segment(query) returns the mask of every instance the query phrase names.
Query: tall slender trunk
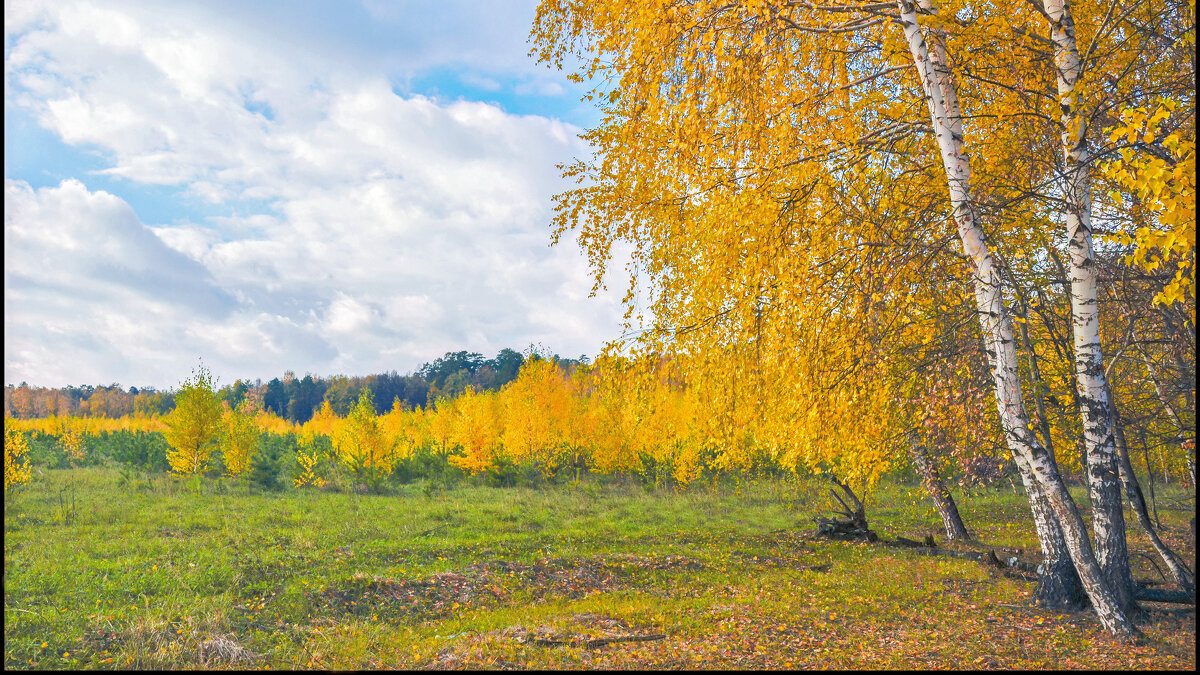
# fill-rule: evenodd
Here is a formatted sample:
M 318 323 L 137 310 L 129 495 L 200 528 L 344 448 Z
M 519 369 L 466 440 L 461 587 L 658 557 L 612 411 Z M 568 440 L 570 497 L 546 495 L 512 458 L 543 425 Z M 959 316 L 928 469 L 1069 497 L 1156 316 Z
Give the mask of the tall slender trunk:
M 927 449 L 920 441 L 919 434 L 915 430 L 910 433 L 908 438 L 911 456 L 914 464 L 922 476 L 924 485 L 932 498 L 943 523 L 948 540 L 969 540 L 970 537 L 952 496 L 939 473 L 935 464 Z
M 1196 488 L 1195 453 L 1195 439 L 1194 426 L 1190 427 L 1184 424 L 1163 389 L 1154 366 L 1148 355 L 1138 345 L 1138 350 L 1142 356 L 1143 362 L 1149 374 L 1157 397 L 1163 408 L 1177 428 L 1177 437 L 1182 438 L 1190 429 L 1193 437 L 1182 441 L 1188 454 L 1187 459 L 1188 473 L 1193 489 Z
M 1050 24 L 1056 66 L 1066 180 L 1064 188 L 1065 218 L 1068 243 L 1075 373 L 1086 447 L 1088 486 L 1092 504 L 1097 556 L 1113 593 L 1126 613 L 1138 613 L 1129 561 L 1114 436 L 1109 387 L 1104 368 L 1099 325 L 1098 289 L 1090 217 L 1090 172 L 1085 120 L 1079 113 L 1076 88 L 1082 74 L 1082 65 L 1077 48 L 1074 22 L 1067 0 L 1044 0 L 1043 5 Z
M 1115 396 L 1113 402 L 1114 407 L 1113 414 L 1115 436 L 1121 480 L 1131 507 L 1140 525 L 1146 532 L 1153 546 L 1169 569 L 1173 578 L 1180 589 L 1189 592 L 1195 592 L 1195 576 L 1182 560 L 1162 541 L 1151 521 L 1146 502 L 1130 461 L 1126 439 L 1119 413 L 1115 410 Z
M 1018 468 L 1030 497 L 1030 501 L 1043 550 L 1044 560 L 1039 569 L 1039 580 L 1033 597 L 1038 604 L 1051 609 L 1069 611 L 1080 609 L 1087 604 L 1087 597 L 1070 557 L 1061 527 L 1053 516 L 1044 493 L 1037 485 L 1028 466 L 1021 464 Z M 1036 351 L 1028 330 L 1027 321 L 1028 317 L 1022 305 L 1025 322 L 1020 323 L 1021 336 L 1027 350 L 1031 374 L 1034 384 L 1034 398 L 1044 445 L 1047 453 L 1053 462 L 1055 453 L 1045 402 L 1044 386 Z
M 1161 527 L 1157 512 L 1155 490 L 1154 483 L 1153 468 L 1150 461 L 1148 441 L 1144 429 L 1141 429 L 1139 434 L 1143 450 L 1143 456 L 1146 467 L 1151 500 L 1151 506 L 1154 510 L 1154 519 L 1156 526 Z
M 1055 453 L 1045 400 L 1045 389 L 1035 348 L 1029 334 L 1027 323 L 1029 314 L 1024 310 L 1024 306 L 1022 302 L 1022 319 L 1025 319 L 1020 324 L 1020 329 L 1023 341 L 1028 354 L 1028 361 L 1033 382 L 1035 407 L 1038 415 L 1039 426 L 1042 433 L 1042 441 L 1047 450 L 1053 457 Z
M 1095 556 L 1084 523 L 1059 474 L 1053 460 L 1031 432 L 1023 405 L 1011 319 L 1006 311 L 1001 290 L 1001 277 L 975 213 L 970 194 L 970 169 L 959 125 L 962 117 L 956 106 L 947 111 L 948 98 L 942 92 L 956 89 L 953 77 L 941 52 L 935 67 L 920 27 L 912 0 L 898 0 L 899 17 L 930 112 L 931 120 L 946 174 L 953 215 L 965 253 L 972 262 L 976 302 L 994 382 L 997 407 L 1007 443 L 1019 466 L 1026 461 L 1034 484 L 1043 490 L 1051 511 L 1061 526 L 1070 556 L 1102 624 L 1111 634 L 1126 638 L 1136 635 L 1135 628 L 1114 596 Z
M 1063 530 L 1057 519 L 1043 489 L 1038 483 L 1028 462 L 1014 454 L 1019 473 L 1028 495 L 1036 529 L 1044 558 L 1038 569 L 1038 581 L 1034 591 L 1034 601 L 1043 607 L 1059 611 L 1073 611 L 1084 608 L 1088 602 L 1088 597 L 1070 555 Z

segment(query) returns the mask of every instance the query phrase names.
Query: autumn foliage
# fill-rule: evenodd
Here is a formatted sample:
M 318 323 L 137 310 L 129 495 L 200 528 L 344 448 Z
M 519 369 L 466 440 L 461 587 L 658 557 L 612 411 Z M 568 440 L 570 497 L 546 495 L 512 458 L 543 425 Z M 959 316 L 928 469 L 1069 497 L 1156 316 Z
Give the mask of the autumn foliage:
M 183 382 L 176 397 L 176 408 L 166 420 L 167 428 L 165 435 L 173 450 L 168 455 L 168 460 L 173 470 L 182 474 L 196 474 L 205 469 L 214 449 L 221 430 L 221 404 L 214 391 L 212 377 L 202 365 L 189 379 Z
M 9 419 L 5 417 L 4 432 L 4 489 L 6 497 L 11 489 L 29 482 L 31 475 L 31 467 L 26 457 L 29 449 L 27 437 L 10 423 Z

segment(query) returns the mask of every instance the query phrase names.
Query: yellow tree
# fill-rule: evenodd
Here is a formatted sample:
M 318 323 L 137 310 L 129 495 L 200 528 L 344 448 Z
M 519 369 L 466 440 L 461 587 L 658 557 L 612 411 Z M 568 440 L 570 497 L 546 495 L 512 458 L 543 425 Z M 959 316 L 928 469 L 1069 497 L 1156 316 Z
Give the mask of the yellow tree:
M 230 407 L 228 403 L 223 403 L 224 413 L 222 421 L 221 447 L 227 475 L 235 477 L 241 474 L 249 468 L 261 434 L 249 413 L 250 405 L 244 400 L 236 409 Z
M 332 437 L 339 420 L 329 401 L 325 400 L 317 411 L 309 421 L 301 425 L 301 433 L 312 435 L 322 435 Z
M 410 455 L 426 445 L 430 436 L 429 427 L 429 418 L 424 410 L 419 408 L 404 411 L 402 424 L 399 425 L 400 431 L 399 439 L 406 455 Z
M 399 397 L 396 397 L 389 412 L 380 418 L 381 425 L 385 433 L 395 445 L 398 456 L 401 460 L 410 455 L 420 443 L 420 428 L 423 418 L 420 410 L 407 409 Z
M 74 426 L 69 424 L 64 426 L 63 432 L 58 441 L 59 446 L 72 466 L 78 466 L 82 464 L 86 457 L 86 448 L 83 436 Z
M 192 377 L 183 382 L 175 396 L 175 408 L 166 419 L 167 429 L 164 435 L 171 449 L 167 454 L 168 462 L 174 471 L 183 474 L 198 474 L 205 468 L 220 434 L 222 417 L 221 402 L 215 391 L 212 376 L 202 364 L 198 369 L 193 371 Z
M 4 442 L 4 490 L 7 497 L 11 488 L 28 483 L 31 476 L 31 469 L 26 456 L 29 450 L 28 440 L 24 433 L 15 428 L 10 422 L 10 418 L 6 416 L 4 422 L 5 429 Z
M 321 475 L 320 467 L 322 463 L 323 456 L 316 446 L 316 436 L 311 433 L 301 433 L 298 438 L 297 461 L 299 468 L 299 472 L 293 482 L 296 487 L 310 486 L 320 488 L 326 486 L 326 481 Z
M 399 457 L 396 451 L 395 439 L 389 438 L 381 427 L 373 402 L 373 396 L 369 388 L 365 386 L 349 415 L 334 429 L 333 444 L 336 453 L 358 478 L 377 490 L 382 480 L 391 472 Z
M 759 429 L 754 445 L 779 448 L 805 463 L 840 464 L 870 480 L 872 466 L 885 466 L 889 381 L 870 359 L 889 351 L 886 341 L 903 302 L 877 296 L 911 287 L 940 292 L 921 280 L 921 256 L 904 256 L 906 249 L 946 258 L 952 241 L 961 246 L 960 281 L 973 292 L 1000 422 L 1027 489 L 1047 558 L 1068 561 L 1063 573 L 1079 573 L 1106 629 L 1126 637 L 1134 631 L 1107 578 L 1107 568 L 1120 567 L 1121 514 L 1112 510 L 1112 447 L 1099 427 L 1088 430 L 1088 451 L 1096 456 L 1088 482 L 1096 498 L 1101 564 L 1052 457 L 1034 435 L 1024 406 L 1011 310 L 1005 292 L 1005 259 L 1042 255 L 1028 243 L 1069 210 L 1054 244 L 1071 250 L 1076 347 L 1092 366 L 1075 370 L 1092 419 L 1103 418 L 1103 377 L 1094 372 L 1100 343 L 1085 336 L 1099 328 L 1087 303 L 1090 225 L 1087 220 L 1087 138 L 1079 111 L 1095 109 L 1085 96 L 1108 89 L 1080 83 L 1074 22 L 1062 2 L 1045 2 L 1036 12 L 1009 4 L 951 3 L 940 11 L 929 0 L 830 5 L 773 0 L 670 2 L 543 0 L 532 32 L 542 59 L 561 65 L 568 54 L 584 58 L 575 78 L 594 78 L 603 121 L 585 136 L 596 150 L 592 158 L 566 167 L 581 186 L 559 196 L 556 237 L 576 229 L 600 285 L 616 241 L 633 244 L 627 319 L 642 322 L 641 307 L 652 311 L 654 326 L 638 350 L 669 355 L 709 399 L 723 400 L 730 435 Z M 1164 61 L 1151 58 L 1156 37 L 1114 30 L 1115 6 L 1085 1 L 1077 14 L 1090 79 L 1114 78 L 1123 96 L 1164 72 Z M 725 452 L 745 452 L 749 445 L 726 441 Z M 1051 18 L 1050 38 L 1040 35 L 1043 17 Z M 871 433 L 856 439 L 856 416 Z
M 637 470 L 640 461 L 634 441 L 636 421 L 629 395 L 633 380 L 626 360 L 609 354 L 604 354 L 597 358 L 590 370 L 591 391 L 588 397 L 585 424 L 594 431 L 588 437 L 592 467 L 602 473 L 608 473 Z
M 494 466 L 499 442 L 499 421 L 497 413 L 497 397 L 489 392 L 476 392 L 472 386 L 467 386 L 463 393 L 458 396 L 455 401 L 456 415 L 452 418 L 453 422 L 449 436 L 450 442 L 461 449 L 461 453 L 449 457 L 449 462 L 474 474 Z
M 501 389 L 500 396 L 504 424 L 501 438 L 506 456 L 516 463 L 536 463 L 548 474 L 555 468 L 557 451 L 564 440 L 564 419 L 571 409 L 571 396 L 569 386 L 555 360 L 539 358 L 535 355 L 524 362 L 516 378 Z
M 565 463 L 575 468 L 575 481 L 579 480 L 581 471 L 590 468 L 594 463 L 591 441 L 609 431 L 595 425 L 596 417 L 592 414 L 593 400 L 596 390 L 591 368 L 581 364 L 572 371 L 569 381 L 569 402 L 562 421 L 562 444 Z
M 652 371 L 638 378 L 629 392 L 630 413 L 633 417 L 629 442 L 641 457 L 641 471 L 649 473 L 656 486 L 660 486 L 669 478 L 681 485 L 689 483 L 701 470 L 700 449 L 704 443 L 703 432 L 699 428 L 696 412 L 694 389 L 683 386 L 673 363 L 648 358 L 641 364 Z
M 455 399 L 444 396 L 438 396 L 423 412 L 424 423 L 414 429 L 420 434 L 420 441 L 422 445 L 427 443 L 435 448 L 438 456 L 444 460 L 448 459 L 453 447 L 452 435 L 456 424 L 456 419 L 459 413 Z

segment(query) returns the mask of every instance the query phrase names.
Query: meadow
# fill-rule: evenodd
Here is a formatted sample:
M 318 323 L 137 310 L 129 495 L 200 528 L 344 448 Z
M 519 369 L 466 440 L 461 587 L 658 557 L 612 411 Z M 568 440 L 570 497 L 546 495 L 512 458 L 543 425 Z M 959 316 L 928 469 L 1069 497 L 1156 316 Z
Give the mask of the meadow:
M 1195 668 L 1195 606 L 1147 604 L 1142 638 L 1132 646 L 1113 642 L 1090 613 L 1058 614 L 1030 606 L 1031 575 L 956 558 L 927 556 L 877 543 L 833 542 L 813 537 L 813 517 L 829 509 L 825 483 L 815 478 L 728 479 L 663 490 L 617 476 L 535 486 L 440 485 L 419 479 L 378 494 L 325 490 L 263 491 L 245 481 L 206 480 L 93 466 L 63 469 L 35 468 L 32 482 L 6 500 L 5 517 L 5 667 L 10 669 L 233 668 L 307 669 L 428 668 Z M 958 494 L 963 516 L 980 543 L 957 546 L 1037 561 L 1037 545 L 1025 497 L 1003 483 Z M 867 498 L 867 514 L 880 538 L 940 536 L 937 516 L 918 483 L 887 478 Z M 1192 491 L 1160 487 L 1158 509 L 1167 542 L 1195 562 L 1188 521 L 1195 512 Z M 1148 541 L 1130 528 L 1137 577 L 1160 580 Z

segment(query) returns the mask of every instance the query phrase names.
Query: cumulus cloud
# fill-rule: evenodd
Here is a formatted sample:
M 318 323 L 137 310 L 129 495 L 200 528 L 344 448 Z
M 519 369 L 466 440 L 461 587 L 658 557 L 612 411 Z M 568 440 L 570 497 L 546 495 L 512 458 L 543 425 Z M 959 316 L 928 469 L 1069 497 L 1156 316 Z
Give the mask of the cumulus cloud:
M 170 305 L 184 312 L 219 318 L 231 309 L 231 298 L 215 286 L 207 269 L 166 245 L 141 223 L 126 202 L 106 192 L 91 193 L 81 182 L 71 179 L 57 187 L 33 191 L 26 182 L 5 180 L 5 284 L 23 297 L 59 296 L 83 299 L 94 305 L 102 305 L 106 297 L 135 294 L 156 304 Z
M 110 163 L 103 171 L 130 186 L 172 185 L 228 211 L 197 223 L 143 223 L 121 197 L 86 187 L 87 175 L 36 191 L 18 176 L 6 176 L 5 224 L 5 379 L 55 385 L 88 381 L 171 385 L 186 375 L 198 354 L 222 377 L 271 377 L 287 369 L 325 374 L 408 370 L 451 348 L 488 352 L 540 342 L 565 354 L 593 353 L 619 329 L 617 294 L 587 300 L 587 267 L 574 245 L 549 248 L 550 195 L 563 188 L 554 165 L 586 153 L 573 126 L 546 117 L 509 115 L 495 105 L 466 101 L 447 104 L 395 93 L 384 73 L 358 70 L 357 63 L 319 60 L 303 48 L 188 5 L 97 4 L 78 2 L 6 5 L 6 104 L 22 107 L 66 143 L 101 149 Z
M 217 285 L 207 268 L 166 245 L 139 221 L 126 202 L 106 192 L 89 192 L 81 182 L 69 179 L 56 187 L 33 190 L 26 182 L 5 180 L 5 366 L 7 379 L 54 383 L 109 382 L 124 373 L 144 374 L 181 358 L 179 341 L 191 321 L 227 322 L 236 308 L 236 300 Z

